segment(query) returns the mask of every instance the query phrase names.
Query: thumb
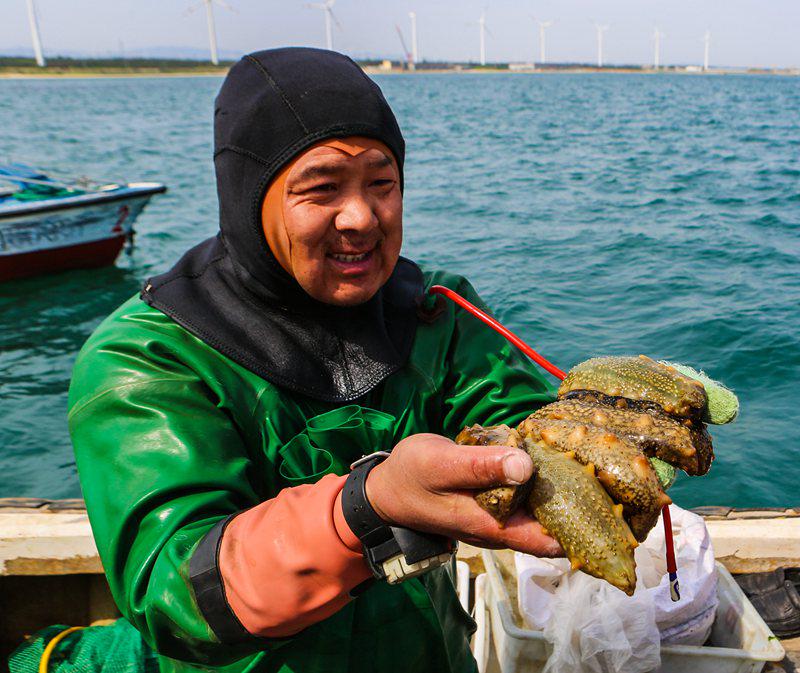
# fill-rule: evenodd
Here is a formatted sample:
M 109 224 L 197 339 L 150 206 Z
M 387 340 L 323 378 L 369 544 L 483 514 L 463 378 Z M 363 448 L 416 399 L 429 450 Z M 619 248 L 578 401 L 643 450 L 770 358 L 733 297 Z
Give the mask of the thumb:
M 530 457 L 524 450 L 507 446 L 466 446 L 453 444 L 437 451 L 436 468 L 429 473 L 432 487 L 443 490 L 478 489 L 502 485 L 518 485 L 527 482 L 533 474 L 533 464 Z

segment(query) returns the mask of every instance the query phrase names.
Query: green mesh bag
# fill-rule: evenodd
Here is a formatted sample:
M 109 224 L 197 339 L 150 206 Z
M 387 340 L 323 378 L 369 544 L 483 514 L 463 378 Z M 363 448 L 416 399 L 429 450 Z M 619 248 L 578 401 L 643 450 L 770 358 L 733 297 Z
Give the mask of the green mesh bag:
M 157 657 L 134 627 L 124 619 L 119 619 L 108 625 L 91 626 L 65 635 L 55 646 L 48 658 L 46 670 L 50 673 L 158 673 Z M 32 635 L 9 656 L 9 673 L 37 673 L 47 644 L 69 627 L 62 625 L 55 625 L 44 628 Z
M 13 193 L 11 196 L 14 200 L 26 202 L 53 199 L 84 195 L 86 192 L 82 190 L 58 188 L 46 186 L 30 185 L 24 189 Z

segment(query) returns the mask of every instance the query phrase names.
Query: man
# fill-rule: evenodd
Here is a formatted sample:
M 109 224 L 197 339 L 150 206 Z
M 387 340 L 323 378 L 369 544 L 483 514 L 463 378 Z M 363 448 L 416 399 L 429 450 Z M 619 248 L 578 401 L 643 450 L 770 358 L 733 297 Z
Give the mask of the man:
M 369 509 L 377 522 L 498 547 L 552 555 L 560 550 L 536 523 L 519 513 L 503 530 L 470 497 L 475 489 L 527 481 L 533 469 L 526 453 L 509 447 L 460 447 L 449 439 L 468 423 L 515 423 L 552 398 L 546 383 L 522 355 L 467 314 L 448 306 L 429 311 L 424 299 L 426 287 L 439 282 L 480 302 L 466 280 L 443 272 L 425 272 L 401 257 L 404 142 L 394 117 L 377 86 L 352 61 L 336 53 L 309 49 L 278 49 L 246 56 L 231 70 L 218 97 L 215 112 L 215 159 L 220 207 L 220 234 L 190 250 L 169 272 L 147 281 L 141 295 L 126 302 L 96 330 L 78 357 L 70 393 L 70 425 L 82 487 L 98 547 L 117 606 L 161 655 L 162 670 L 291 671 L 474 671 L 467 640 L 475 625 L 457 602 L 448 564 L 396 585 L 374 580 L 357 514 Z M 360 470 L 366 504 L 352 507 L 353 488 L 343 492 L 350 463 L 377 450 L 392 450 L 388 458 Z

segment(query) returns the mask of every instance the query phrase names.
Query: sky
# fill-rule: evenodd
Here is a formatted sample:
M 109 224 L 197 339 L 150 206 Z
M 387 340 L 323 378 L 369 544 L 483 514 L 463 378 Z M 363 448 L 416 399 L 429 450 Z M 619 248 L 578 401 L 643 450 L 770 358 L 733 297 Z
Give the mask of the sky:
M 703 58 L 703 34 L 711 31 L 710 62 L 712 66 L 800 67 L 800 0 L 488 0 L 336 0 L 333 10 L 342 28 L 334 27 L 334 48 L 357 58 L 399 58 L 402 52 L 396 24 L 410 43 L 409 11 L 416 11 L 420 57 L 430 60 L 477 61 L 479 56 L 479 17 L 485 9 L 487 26 L 486 53 L 488 61 L 530 62 L 539 52 L 537 19 L 554 21 L 546 36 L 548 62 L 595 62 L 597 51 L 595 23 L 608 24 L 604 39 L 604 61 L 613 64 L 647 64 L 653 62 L 653 35 L 656 25 L 662 33 L 661 60 L 663 64 L 699 64 Z M 45 55 L 102 56 L 175 56 L 203 58 L 208 49 L 205 13 L 202 8 L 186 13 L 198 0 L 36 0 Z M 215 5 L 219 47 L 222 57 L 234 58 L 254 50 L 289 45 L 325 46 L 324 12 L 308 8 L 301 0 L 225 0 L 234 11 Z M 0 54 L 32 54 L 27 18 L 26 0 L 1 0 Z

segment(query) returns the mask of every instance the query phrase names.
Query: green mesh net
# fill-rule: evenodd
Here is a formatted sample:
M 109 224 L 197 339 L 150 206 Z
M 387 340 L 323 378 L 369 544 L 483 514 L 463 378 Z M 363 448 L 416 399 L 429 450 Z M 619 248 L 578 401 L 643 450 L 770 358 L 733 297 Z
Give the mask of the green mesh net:
M 70 633 L 57 643 L 49 658 L 47 669 L 48 673 L 158 673 L 157 657 L 130 623 L 123 619 L 119 619 L 108 625 L 92 626 Z M 62 625 L 53 625 L 36 632 L 14 651 L 9 658 L 9 673 L 37 673 L 45 649 L 50 641 L 69 627 Z
M 85 191 L 74 189 L 66 189 L 62 188 L 31 185 L 24 189 L 13 193 L 11 197 L 16 200 L 21 201 L 34 201 L 60 198 L 85 194 Z
M 675 482 L 677 475 L 677 471 L 675 467 L 655 457 L 651 457 L 649 460 L 655 472 L 664 491 L 670 488 Z

